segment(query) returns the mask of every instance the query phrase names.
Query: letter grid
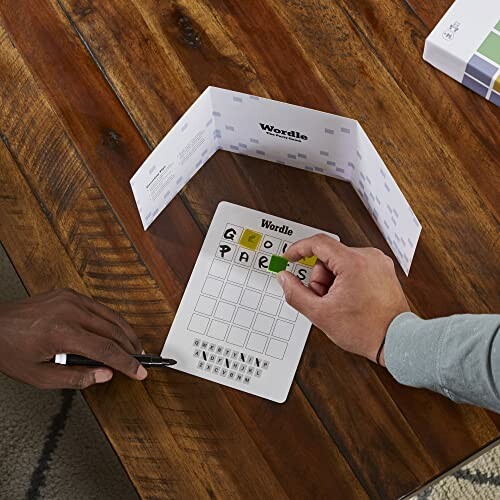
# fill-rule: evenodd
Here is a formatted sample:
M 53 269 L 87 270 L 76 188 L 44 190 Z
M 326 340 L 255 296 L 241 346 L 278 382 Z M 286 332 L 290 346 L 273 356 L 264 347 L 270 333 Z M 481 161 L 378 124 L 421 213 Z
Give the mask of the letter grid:
M 299 313 L 285 302 L 283 292 L 273 272 L 268 269 L 272 255 L 282 255 L 293 242 L 272 234 L 228 223 L 223 232 L 188 325 L 188 330 L 196 335 L 193 355 L 197 358 L 197 368 L 247 384 L 251 383 L 252 377 L 260 377 L 274 359 L 283 360 Z M 308 258 L 296 263 L 288 263 L 287 268 L 307 285 L 316 259 Z

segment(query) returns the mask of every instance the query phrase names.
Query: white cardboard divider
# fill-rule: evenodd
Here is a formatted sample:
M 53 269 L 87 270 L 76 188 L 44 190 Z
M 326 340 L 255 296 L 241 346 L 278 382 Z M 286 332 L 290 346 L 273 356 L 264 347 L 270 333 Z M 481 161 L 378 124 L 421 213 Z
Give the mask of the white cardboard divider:
M 408 274 L 421 229 L 420 224 L 386 166 L 358 122 L 348 118 L 268 99 L 214 87 L 208 87 L 168 133 L 135 174 L 130 181 L 143 226 L 146 230 L 157 216 L 216 151 L 221 149 L 323 174 L 350 182 L 360 197 L 390 246 L 404 271 Z

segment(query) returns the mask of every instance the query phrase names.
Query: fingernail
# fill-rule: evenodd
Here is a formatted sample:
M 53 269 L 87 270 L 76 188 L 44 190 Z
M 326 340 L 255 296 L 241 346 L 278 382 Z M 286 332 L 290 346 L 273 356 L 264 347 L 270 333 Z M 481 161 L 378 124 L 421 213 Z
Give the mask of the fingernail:
M 136 374 L 138 379 L 141 380 L 145 379 L 146 378 L 148 374 L 145 368 L 141 365 L 140 365 L 138 369 Z
M 285 281 L 285 271 L 280 271 L 277 275 L 277 280 L 281 286 L 283 286 Z
M 94 375 L 96 384 L 97 383 L 104 383 L 108 381 L 112 378 L 113 375 L 111 371 L 105 370 L 97 370 Z

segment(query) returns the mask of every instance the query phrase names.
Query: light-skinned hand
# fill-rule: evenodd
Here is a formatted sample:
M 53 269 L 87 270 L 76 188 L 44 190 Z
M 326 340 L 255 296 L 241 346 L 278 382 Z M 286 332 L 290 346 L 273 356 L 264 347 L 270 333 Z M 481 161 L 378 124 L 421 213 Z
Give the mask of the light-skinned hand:
M 326 235 L 317 235 L 298 241 L 290 247 L 283 256 L 292 262 L 315 255 L 318 259 L 311 273 L 309 287 L 305 286 L 298 278 L 287 271 L 280 272 L 277 277 L 284 290 L 286 300 L 289 304 L 307 317 L 337 345 L 343 349 L 375 361 L 377 352 L 393 319 L 399 314 L 410 310 L 406 299 L 396 275 L 392 259 L 376 248 L 351 248 Z M 383 350 L 380 362 L 385 367 Z
M 19 302 L 0 304 L 0 372 L 15 379 L 43 389 L 67 388 L 83 389 L 93 384 L 106 382 L 113 377 L 113 368 L 136 380 L 142 380 L 147 376 L 147 372 L 131 354 L 142 352 L 141 343 L 127 322 L 116 313 L 104 306 L 72 290 L 59 290 L 33 297 Z M 82 355 L 94 360 L 105 363 L 106 367 L 85 367 L 57 365 L 51 361 L 57 353 L 68 353 Z

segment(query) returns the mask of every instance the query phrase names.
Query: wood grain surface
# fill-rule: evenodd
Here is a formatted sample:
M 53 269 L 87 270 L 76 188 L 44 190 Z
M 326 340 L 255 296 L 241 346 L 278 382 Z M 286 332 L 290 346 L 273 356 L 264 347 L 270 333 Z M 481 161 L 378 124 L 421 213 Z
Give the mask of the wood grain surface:
M 422 61 L 424 39 L 448 7 L 451 0 L 426 1 L 380 0 L 285 0 L 199 0 L 0 0 L 0 237 L 30 293 L 71 286 L 121 313 L 134 326 L 148 351 L 160 351 L 217 204 L 224 199 L 334 232 L 352 246 L 375 246 L 393 255 L 358 198 L 348 183 L 242 156 L 219 151 L 165 210 L 147 233 L 142 230 L 128 181 L 151 150 L 209 84 L 247 92 L 358 119 L 392 173 L 424 227 L 409 277 L 397 271 L 413 310 L 425 318 L 462 312 L 492 312 L 499 309 L 498 168 L 498 109 Z M 287 403 L 280 405 L 174 371 L 153 372 L 143 384 L 117 376 L 109 384 L 85 390 L 85 397 L 142 498 L 396 498 L 417 488 L 500 436 L 500 417 L 479 409 L 455 404 L 431 392 L 399 386 L 385 370 L 336 348 L 320 331 L 312 329 Z

